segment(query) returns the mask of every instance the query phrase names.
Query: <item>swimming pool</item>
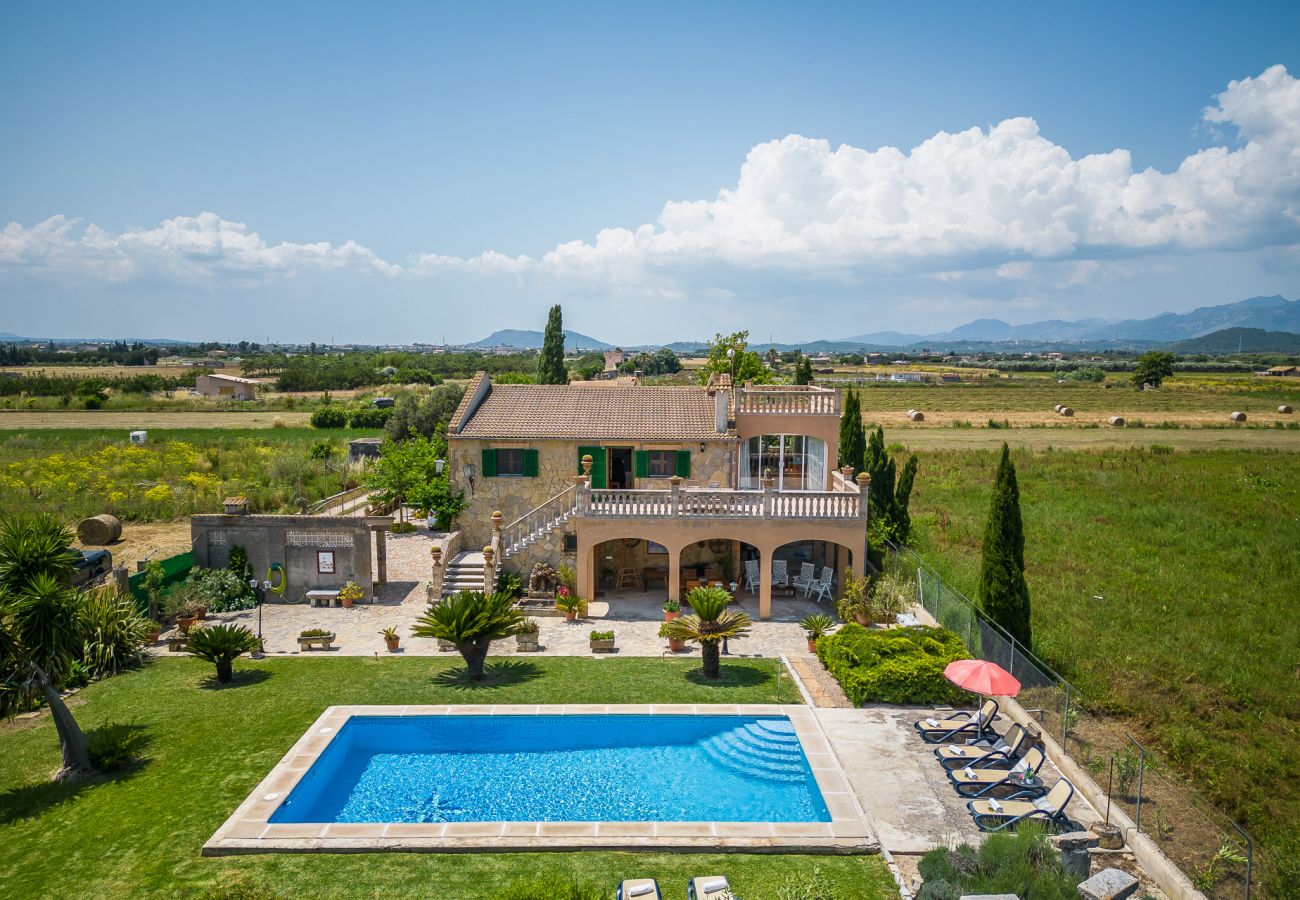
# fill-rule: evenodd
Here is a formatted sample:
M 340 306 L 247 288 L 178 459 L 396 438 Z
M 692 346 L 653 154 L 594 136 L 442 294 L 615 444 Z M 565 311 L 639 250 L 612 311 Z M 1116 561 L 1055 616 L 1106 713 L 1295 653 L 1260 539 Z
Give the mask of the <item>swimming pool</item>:
M 202 847 L 204 855 L 293 852 L 634 849 L 832 853 L 878 852 L 879 844 L 812 708 L 801 705 L 656 704 L 652 705 L 488 705 L 334 706 L 326 709 Z
M 270 823 L 351 822 L 542 822 L 639 821 L 830 822 L 830 816 L 791 721 L 781 716 L 688 715 L 539 715 L 531 716 L 353 716 L 271 817 Z

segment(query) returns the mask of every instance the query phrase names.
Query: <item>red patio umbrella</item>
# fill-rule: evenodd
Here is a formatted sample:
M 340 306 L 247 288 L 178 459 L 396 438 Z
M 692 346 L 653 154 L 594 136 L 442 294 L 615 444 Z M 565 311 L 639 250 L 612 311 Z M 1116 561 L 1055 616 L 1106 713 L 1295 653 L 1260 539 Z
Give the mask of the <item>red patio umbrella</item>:
M 1016 696 L 1021 689 L 1021 684 L 1015 677 L 997 664 L 983 660 L 966 659 L 952 662 L 944 669 L 944 676 L 958 687 L 985 696 Z

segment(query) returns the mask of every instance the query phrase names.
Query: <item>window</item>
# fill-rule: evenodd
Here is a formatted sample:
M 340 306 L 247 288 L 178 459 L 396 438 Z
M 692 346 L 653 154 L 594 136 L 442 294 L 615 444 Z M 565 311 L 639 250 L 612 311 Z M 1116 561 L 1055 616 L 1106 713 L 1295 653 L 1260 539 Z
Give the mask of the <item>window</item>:
M 482 457 L 482 473 L 485 477 L 506 476 L 536 477 L 538 473 L 538 451 L 534 449 L 515 449 L 484 449 Z
M 739 487 L 743 489 L 756 490 L 761 488 L 761 480 L 765 471 L 770 471 L 777 489 L 783 491 L 826 490 L 826 443 L 820 439 L 802 435 L 763 435 L 751 438 L 740 446 Z
M 563 552 L 570 553 L 576 552 L 578 548 L 577 537 L 575 533 L 569 533 L 567 532 L 563 534 Z
M 648 454 L 648 467 L 647 476 L 653 478 L 665 478 L 674 475 L 676 470 L 676 452 L 667 450 L 650 450 Z
M 495 451 L 497 464 L 496 471 L 497 476 L 523 475 L 523 449 L 500 449 Z

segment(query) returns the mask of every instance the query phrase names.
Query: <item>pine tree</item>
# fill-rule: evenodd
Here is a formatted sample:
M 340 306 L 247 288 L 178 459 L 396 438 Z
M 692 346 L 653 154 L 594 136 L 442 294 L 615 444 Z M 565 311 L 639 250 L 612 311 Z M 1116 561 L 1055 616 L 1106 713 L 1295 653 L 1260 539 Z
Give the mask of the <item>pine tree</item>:
M 860 399 L 857 391 L 847 390 L 844 395 L 839 430 L 839 467 L 852 466 L 855 475 L 863 469 L 863 458 L 865 450 L 865 436 L 861 413 Z
M 1004 442 L 999 463 L 984 536 L 977 602 L 981 610 L 1026 648 L 1031 648 L 1030 598 L 1024 571 L 1024 536 L 1015 468 L 1009 457 L 1009 449 Z
M 541 384 L 569 384 L 568 374 L 564 364 L 564 337 L 561 306 L 557 304 L 550 309 L 539 358 L 537 382 Z
M 813 383 L 814 377 L 812 368 L 811 359 L 801 353 L 797 359 L 795 364 L 794 377 L 794 383 L 798 385 L 808 385 Z
M 909 510 L 910 498 L 918 466 L 917 458 L 914 454 L 907 460 L 899 477 L 894 499 L 894 510 L 897 540 L 901 542 L 906 541 L 910 534 L 910 515 Z

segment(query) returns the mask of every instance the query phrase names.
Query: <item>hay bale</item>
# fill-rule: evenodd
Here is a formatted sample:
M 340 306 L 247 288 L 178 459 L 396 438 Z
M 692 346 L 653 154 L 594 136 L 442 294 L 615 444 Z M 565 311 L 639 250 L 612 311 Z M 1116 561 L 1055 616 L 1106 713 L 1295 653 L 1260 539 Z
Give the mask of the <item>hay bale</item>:
M 1236 422 L 1245 422 L 1247 419 L 1245 412 L 1235 411 L 1230 414 L 1231 421 Z
M 1283 414 L 1290 414 L 1293 412 L 1293 408 L 1291 406 L 1286 404 L 1282 404 L 1277 408 L 1278 413 Z
M 923 422 L 925 418 L 923 413 L 914 409 L 912 409 L 907 412 L 907 417 L 914 422 Z
M 101 546 L 110 544 L 118 540 L 122 533 L 122 526 L 120 520 L 114 516 L 106 514 L 96 516 L 84 519 L 77 525 L 77 534 L 82 543 L 93 546 Z
M 1113 416 L 1108 419 L 1110 425 L 1116 427 L 1124 427 L 1126 423 L 1124 418 L 1119 416 Z
M 1074 414 L 1074 410 L 1067 406 L 1062 406 L 1059 412 L 1061 416 L 1068 417 L 1072 417 Z
M 1053 408 L 1056 413 L 1060 414 L 1063 407 L 1062 404 L 1055 404 Z

